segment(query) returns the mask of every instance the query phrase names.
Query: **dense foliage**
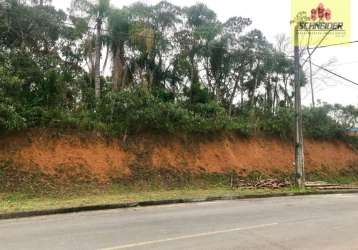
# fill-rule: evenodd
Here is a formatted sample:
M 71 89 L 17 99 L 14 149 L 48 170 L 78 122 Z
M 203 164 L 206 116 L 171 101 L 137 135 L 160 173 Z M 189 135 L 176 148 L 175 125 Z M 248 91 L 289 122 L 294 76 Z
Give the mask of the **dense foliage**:
M 152 6 L 138 3 L 119 9 L 112 6 L 108 0 L 74 0 L 68 13 L 56 9 L 47 1 L 4 0 L 0 5 L 0 131 L 7 131 L 38 127 L 53 127 L 98 130 L 113 134 L 135 133 L 146 130 L 156 130 L 166 132 L 191 132 L 202 133 L 226 130 L 237 130 L 245 134 L 260 133 L 288 138 L 293 135 L 293 60 L 286 55 L 287 42 L 282 37 L 275 46 L 268 42 L 261 31 L 249 28 L 251 22 L 250 18 L 233 17 L 224 22 L 219 21 L 214 11 L 203 4 L 182 8 L 165 1 Z M 304 108 L 305 134 L 312 137 L 330 139 L 343 137 L 347 129 L 357 126 L 358 109 L 354 107 L 322 105 L 317 108 Z M 302 77 L 302 87 L 307 81 Z

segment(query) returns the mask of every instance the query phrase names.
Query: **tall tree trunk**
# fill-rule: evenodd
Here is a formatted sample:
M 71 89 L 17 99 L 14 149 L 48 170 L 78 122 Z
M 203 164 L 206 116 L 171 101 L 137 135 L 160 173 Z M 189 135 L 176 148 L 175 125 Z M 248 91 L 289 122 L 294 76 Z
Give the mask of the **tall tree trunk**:
M 258 82 L 257 78 L 255 78 L 254 83 L 253 89 L 251 95 L 251 107 L 253 110 L 256 105 L 256 102 L 255 95 Z
M 239 86 L 239 79 L 236 79 L 233 91 L 231 94 L 230 98 L 229 111 L 229 116 L 232 116 L 232 112 L 233 102 L 236 95 L 237 90 Z
M 108 62 L 109 54 L 110 49 L 108 45 L 107 44 L 106 54 L 104 62 L 102 69 L 102 73 L 104 73 L 107 67 Z
M 285 100 L 284 98 L 285 103 L 285 107 L 288 107 L 289 102 L 288 87 L 288 80 L 285 75 L 283 79 L 284 83 L 284 96 Z
M 278 106 L 280 99 L 279 101 L 278 86 L 278 82 L 275 82 L 274 90 L 273 99 L 273 108 L 272 112 L 275 114 L 277 110 Z
M 216 93 L 216 99 L 218 103 L 222 103 L 223 99 L 223 95 L 221 89 L 221 82 L 219 78 L 221 78 L 217 75 L 220 73 L 217 72 L 215 73 L 214 73 Z
M 309 67 L 310 81 L 311 93 L 312 103 L 312 107 L 315 108 L 315 99 L 314 92 L 313 81 L 312 64 L 312 60 L 311 58 L 312 54 L 309 48 L 307 46 L 307 50 L 309 58 Z M 311 33 L 308 34 L 311 35 Z
M 252 112 L 255 112 L 256 100 L 255 96 L 256 90 L 257 87 L 259 83 L 258 79 L 259 75 L 259 69 L 260 71 L 259 64 L 260 66 L 260 61 L 258 61 L 257 64 L 258 65 L 256 71 L 254 82 L 253 90 L 252 91 L 251 102 L 251 106 Z
M 125 44 L 121 43 L 120 44 L 116 50 L 113 59 L 113 70 L 112 89 L 113 91 L 117 91 L 123 89 L 124 73 L 124 67 L 125 63 L 124 54 L 124 45 Z
M 101 51 L 101 36 L 102 22 L 102 18 L 98 17 L 97 20 L 97 25 L 96 29 L 97 31 L 96 35 L 95 50 L 96 55 L 95 56 L 95 95 L 96 99 L 99 99 L 100 97 L 100 71 Z
M 272 93 L 272 85 L 270 81 L 268 80 L 266 84 L 266 107 L 267 111 L 272 111 L 273 102 Z
M 199 79 L 198 70 L 195 63 L 194 56 L 195 55 L 191 55 L 190 57 L 191 69 L 191 80 L 193 85 L 199 83 Z
M 211 76 L 209 68 L 209 59 L 207 58 L 206 57 L 204 66 L 205 70 L 207 83 L 209 88 L 210 92 L 215 92 L 215 91 L 211 78 Z
M 113 56 L 113 64 L 112 81 L 112 90 L 113 92 L 118 91 L 119 87 L 120 71 L 120 64 L 119 51 L 117 48 L 117 50 Z

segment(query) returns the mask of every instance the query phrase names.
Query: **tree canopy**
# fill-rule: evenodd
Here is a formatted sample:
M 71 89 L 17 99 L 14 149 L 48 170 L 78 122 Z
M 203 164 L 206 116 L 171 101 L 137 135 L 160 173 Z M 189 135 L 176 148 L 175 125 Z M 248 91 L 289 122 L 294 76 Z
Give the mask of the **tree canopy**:
M 69 127 L 83 127 L 90 129 L 109 128 L 116 131 L 125 132 L 146 129 L 205 131 L 228 129 L 240 129 L 244 131 L 273 131 L 279 134 L 289 134 L 291 128 L 293 100 L 293 60 L 285 54 L 282 40 L 277 44 L 271 44 L 260 30 L 252 29 L 250 18 L 236 16 L 224 21 L 219 20 L 215 12 L 202 3 L 182 8 L 165 1 L 152 5 L 137 3 L 121 8 L 113 7 L 109 0 L 73 0 L 70 11 L 58 10 L 51 5 L 51 1 L 6 0 L 0 8 L 0 130 L 6 130 L 40 126 L 57 126 L 62 123 Z M 357 107 L 330 106 L 329 110 L 324 111 L 329 120 L 341 127 L 357 126 Z M 301 77 L 301 86 L 306 85 L 306 78 Z

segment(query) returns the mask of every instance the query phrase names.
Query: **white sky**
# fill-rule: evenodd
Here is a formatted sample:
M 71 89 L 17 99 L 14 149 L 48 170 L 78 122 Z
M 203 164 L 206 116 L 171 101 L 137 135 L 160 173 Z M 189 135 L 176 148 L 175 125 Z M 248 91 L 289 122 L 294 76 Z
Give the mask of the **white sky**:
M 203 1 L 183 0 L 167 0 L 170 2 L 179 6 L 189 6 L 201 1 L 217 13 L 219 20 L 224 21 L 230 17 L 235 16 L 249 17 L 253 22 L 251 28 L 256 28 L 261 30 L 270 42 L 275 42 L 274 38 L 277 34 L 284 33 L 290 36 L 290 27 L 291 11 L 290 0 L 207 0 Z M 313 57 L 313 61 L 317 64 L 324 63 L 333 58 L 336 60 L 335 65 L 330 67 L 331 70 L 348 78 L 355 82 L 358 82 L 358 42 L 348 47 L 344 47 L 326 48 L 317 50 Z M 325 83 L 319 79 L 314 80 L 316 100 L 318 99 L 325 102 L 332 103 L 351 104 L 358 105 L 358 86 L 352 84 L 331 76 L 330 74 L 321 73 L 321 78 L 324 78 Z M 358 0 L 352 0 L 352 40 L 358 40 L 358 15 L 353 15 L 353 10 L 358 10 Z M 70 6 L 71 0 L 53 0 L 53 4 L 58 8 L 66 9 Z M 111 0 L 112 5 L 119 7 L 133 3 L 138 1 L 132 0 Z M 310 91 L 308 87 L 303 92 L 302 98 L 305 105 L 311 105 Z M 141 0 L 148 4 L 156 4 L 161 0 Z

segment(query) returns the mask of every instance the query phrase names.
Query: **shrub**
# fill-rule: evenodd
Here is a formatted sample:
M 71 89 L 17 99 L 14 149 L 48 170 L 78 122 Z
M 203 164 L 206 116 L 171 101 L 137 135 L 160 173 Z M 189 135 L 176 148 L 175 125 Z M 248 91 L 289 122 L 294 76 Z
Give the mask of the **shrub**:
M 321 106 L 323 107 L 311 108 L 306 108 L 303 110 L 303 114 L 304 134 L 307 136 L 318 139 L 340 139 L 344 136 L 345 132 L 345 128 L 344 128 L 336 121 L 329 115 L 330 110 L 329 106 Z
M 294 110 L 282 107 L 273 113 L 258 109 L 239 112 L 235 117 L 229 117 L 224 107 L 205 94 L 206 90 L 197 89 L 195 96 L 201 98 L 181 98 L 175 99 L 171 93 L 157 89 L 153 91 L 139 87 L 114 93 L 110 92 L 105 95 L 95 108 L 81 106 L 72 111 L 67 110 L 63 107 L 25 106 L 20 103 L 14 104 L 11 100 L 0 96 L 0 131 L 6 131 L 40 127 L 60 128 L 66 129 L 95 130 L 114 135 L 129 133 L 136 133 L 148 130 L 155 130 L 172 133 L 178 132 L 201 133 L 218 132 L 227 130 L 237 131 L 243 135 L 248 136 L 254 132 L 258 132 L 262 134 L 281 137 L 286 139 L 292 137 L 294 133 Z M 347 107 L 324 105 L 317 108 L 303 108 L 303 114 L 304 136 L 319 139 L 339 139 L 349 141 L 345 134 L 348 123 L 351 127 L 357 119 L 355 109 Z M 358 144 L 357 140 L 349 139 L 350 144 Z
M 291 109 L 287 108 L 280 108 L 277 112 L 276 114 L 267 113 L 267 114 L 264 113 L 258 116 L 258 129 L 262 132 L 267 135 L 278 136 L 286 139 L 293 136 L 294 126 L 293 128 L 294 115 L 293 111 Z
M 189 132 L 206 132 L 220 130 L 229 128 L 231 122 L 224 108 L 213 102 L 204 104 L 200 103 L 195 104 L 191 104 L 176 102 L 165 102 L 162 98 L 156 97 L 146 90 L 141 88 L 128 90 L 117 93 L 110 93 L 103 99 L 98 111 L 101 121 L 111 125 L 113 131 L 117 133 L 130 132 L 136 132 L 149 129 L 158 130 L 165 132 L 174 132 L 177 130 Z
M 25 127 L 25 119 L 19 114 L 18 113 L 15 107 L 4 102 L 0 102 L 0 132 L 15 130 L 17 130 L 21 129 Z

